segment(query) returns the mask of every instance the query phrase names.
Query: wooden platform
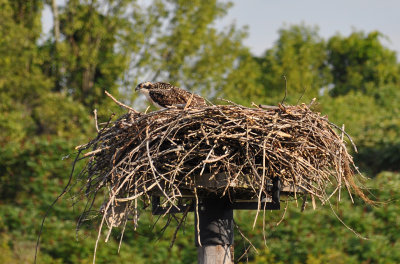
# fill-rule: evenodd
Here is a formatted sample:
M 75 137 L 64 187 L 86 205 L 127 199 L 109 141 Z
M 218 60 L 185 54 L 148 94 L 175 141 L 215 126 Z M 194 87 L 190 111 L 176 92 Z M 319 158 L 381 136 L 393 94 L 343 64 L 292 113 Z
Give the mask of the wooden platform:
M 268 179 L 265 185 L 266 192 L 263 192 L 261 201 L 258 198 L 259 190 L 255 190 L 245 183 L 238 181 L 230 181 L 226 174 L 220 174 L 214 175 L 206 174 L 199 177 L 195 177 L 192 182 L 181 183 L 179 188 L 180 194 L 179 204 L 175 207 L 169 209 L 162 207 L 160 202 L 163 196 L 162 192 L 156 191 L 152 193 L 152 213 L 156 215 L 163 214 L 168 211 L 170 213 L 178 213 L 186 211 L 186 210 L 193 211 L 195 198 L 194 189 L 196 187 L 199 200 L 210 197 L 210 196 L 217 197 L 228 196 L 231 202 L 229 207 L 234 210 L 258 210 L 261 208 L 269 210 L 280 210 L 280 200 L 289 197 L 298 196 L 304 193 L 302 189 L 292 185 L 282 186 L 281 182 L 278 178 L 273 180 Z
M 194 193 L 193 191 L 196 186 L 199 195 L 204 195 L 209 192 L 211 194 L 222 194 L 223 192 L 227 193 L 227 191 L 236 198 L 235 200 L 246 202 L 256 201 L 255 200 L 254 190 L 246 183 L 246 176 L 238 177 L 235 181 L 231 181 L 229 176 L 225 173 L 217 174 L 216 175 L 208 174 L 198 175 L 194 177 L 194 179 L 189 182 L 184 182 L 180 183 L 181 188 L 180 189 L 182 198 L 194 198 Z M 300 188 L 293 185 L 282 185 L 280 189 L 280 196 L 284 198 L 290 196 L 294 196 L 294 194 L 303 194 L 304 190 Z M 267 193 L 271 192 L 273 187 L 272 180 L 268 179 L 265 185 Z M 154 195 L 160 195 L 162 194 L 155 190 Z M 265 197 L 266 201 L 271 201 L 271 197 Z M 226 192 L 225 190 L 228 185 L 228 189 Z

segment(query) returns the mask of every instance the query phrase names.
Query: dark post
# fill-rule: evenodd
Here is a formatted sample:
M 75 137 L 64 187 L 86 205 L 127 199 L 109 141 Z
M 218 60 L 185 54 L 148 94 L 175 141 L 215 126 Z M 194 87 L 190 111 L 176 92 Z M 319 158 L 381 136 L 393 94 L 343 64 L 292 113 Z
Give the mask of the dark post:
M 266 200 L 262 199 L 260 207 L 257 201 L 246 202 L 236 200 L 232 201 L 227 197 L 221 197 L 216 195 L 200 196 L 198 206 L 194 205 L 195 198 L 191 204 L 179 204 L 172 208 L 165 208 L 160 205 L 160 196 L 152 196 L 152 213 L 155 215 L 162 215 L 166 213 L 170 213 L 195 212 L 195 242 L 198 249 L 198 264 L 229 264 L 233 263 L 233 249 L 231 252 L 234 236 L 233 210 L 258 210 L 259 208 L 270 210 L 280 210 L 280 193 L 282 188 L 280 178 L 275 176 L 272 180 L 272 186 L 270 190 L 271 200 Z
M 197 213 L 195 208 L 195 242 L 198 249 L 198 264 L 231 264 L 233 261 L 233 257 L 231 256 L 230 247 L 233 243 L 234 226 L 233 219 L 233 210 L 229 199 L 224 197 L 211 196 L 206 198 L 200 199 L 198 207 L 198 215 L 199 219 L 197 219 Z M 200 231 L 200 237 L 198 233 L 198 228 Z M 201 247 L 199 241 L 200 239 Z

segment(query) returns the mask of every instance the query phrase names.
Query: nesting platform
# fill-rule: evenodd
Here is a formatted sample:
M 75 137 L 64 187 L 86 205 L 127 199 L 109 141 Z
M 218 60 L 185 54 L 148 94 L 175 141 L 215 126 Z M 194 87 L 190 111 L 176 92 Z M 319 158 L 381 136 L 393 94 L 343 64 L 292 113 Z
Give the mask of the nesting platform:
M 160 204 L 167 213 L 178 205 L 183 198 L 189 199 L 217 195 L 221 197 L 228 197 L 234 201 L 251 201 L 259 203 L 272 199 L 272 188 L 274 179 L 279 178 L 281 194 L 294 196 L 307 195 L 324 203 L 335 193 L 339 195 L 343 188 L 369 202 L 354 180 L 354 173 L 357 169 L 347 149 L 344 138 L 347 134 L 318 113 L 310 110 L 309 106 L 303 104 L 295 106 L 267 106 L 250 108 L 236 105 L 227 105 L 182 109 L 171 108 L 148 113 L 129 112 L 115 120 L 101 125 L 97 137 L 88 143 L 79 147 L 88 163 L 83 172 L 87 180 L 86 193 L 94 199 L 96 193 L 100 190 L 106 189 L 108 194 L 101 212 L 115 212 L 111 208 L 122 207 L 127 212 L 134 206 L 136 212 L 138 199 L 149 205 L 151 197 L 161 197 Z

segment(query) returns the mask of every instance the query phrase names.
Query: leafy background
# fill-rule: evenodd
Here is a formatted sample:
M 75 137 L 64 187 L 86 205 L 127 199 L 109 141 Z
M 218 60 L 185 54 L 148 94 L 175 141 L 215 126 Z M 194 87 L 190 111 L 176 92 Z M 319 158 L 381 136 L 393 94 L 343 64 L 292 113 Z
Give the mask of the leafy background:
M 260 56 L 253 55 L 243 43 L 247 31 L 232 24 L 221 31 L 215 27 L 215 21 L 227 14 L 231 3 L 215 1 L 155 0 L 146 5 L 142 1 L 112 0 L 85 1 L 68 0 L 63 7 L 54 7 L 55 0 L 0 0 L 0 263 L 29 263 L 33 261 L 36 240 L 41 221 L 47 208 L 62 190 L 67 182 L 75 152 L 74 147 L 95 136 L 93 110 L 97 108 L 100 120 L 107 120 L 111 113 L 124 113 L 103 92 L 107 90 L 122 101 L 139 109 L 147 107 L 133 91 L 138 82 L 146 80 L 167 81 L 203 95 L 215 103 L 220 103 L 217 98 L 223 97 L 241 104 L 277 104 L 283 97 L 285 82 L 282 75 L 288 79 L 288 104 L 307 103 L 314 97 L 318 98 L 318 109 L 336 124 L 344 124 L 358 146 L 359 152 L 353 154 L 362 171 L 371 178 L 367 183 L 372 195 L 384 202 L 375 207 L 367 206 L 357 199 L 353 205 L 346 196 L 338 205 L 333 201 L 335 211 L 345 223 L 370 240 L 362 240 L 346 228 L 335 216 L 329 206 L 321 206 L 315 211 L 309 209 L 302 213 L 294 202 L 289 203 L 285 219 L 277 226 L 283 211 L 266 214 L 266 244 L 263 238 L 263 225 L 261 217 L 254 230 L 251 226 L 254 212 L 235 212 L 235 220 L 258 249 L 258 253 L 252 251 L 241 260 L 251 263 L 400 263 L 400 211 L 398 205 L 400 194 L 400 106 L 400 67 L 395 52 L 382 45 L 382 33 L 355 31 L 347 36 L 337 34 L 326 39 L 319 36 L 318 28 L 301 24 L 281 28 L 274 46 Z M 197 263 L 194 242 L 193 215 L 179 233 L 174 248 L 168 249 L 176 223 L 160 235 L 165 220 L 161 219 L 153 226 L 157 218 L 144 212 L 137 230 L 128 224 L 120 252 L 118 248 L 120 233 L 116 231 L 108 243 L 100 242 L 96 263 Z M 84 204 L 78 201 L 82 198 L 66 195 L 51 211 L 43 232 L 38 263 L 91 263 L 97 230 L 96 222 L 75 232 L 80 210 Z M 41 14 L 46 5 L 52 7 L 54 18 L 53 34 L 46 39 L 42 38 Z M 249 245 L 237 234 L 235 240 L 235 255 L 237 260 Z

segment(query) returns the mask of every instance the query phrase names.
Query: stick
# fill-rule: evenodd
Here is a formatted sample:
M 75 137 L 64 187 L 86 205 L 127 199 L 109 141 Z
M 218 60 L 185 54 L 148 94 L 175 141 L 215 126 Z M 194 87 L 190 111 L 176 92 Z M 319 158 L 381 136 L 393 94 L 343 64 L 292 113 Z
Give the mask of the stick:
M 257 218 L 260 210 L 261 202 L 261 196 L 264 189 L 265 173 L 266 168 L 265 167 L 266 152 L 265 147 L 266 140 L 264 140 L 263 147 L 263 161 L 261 185 L 258 196 L 258 203 L 256 215 L 253 224 L 253 230 L 255 227 Z
M 105 94 L 110 97 L 113 101 L 122 107 L 123 107 L 130 110 L 131 111 L 135 113 L 139 113 L 139 112 L 132 108 L 120 102 L 116 99 L 109 93 L 106 91 L 105 90 Z
M 285 100 L 286 100 L 287 94 L 287 80 L 286 75 L 282 75 L 282 79 L 283 77 L 285 81 L 285 92 L 284 97 L 281 102 L 282 106 Z
M 100 131 L 98 126 L 97 113 L 97 109 L 96 109 L 92 112 L 94 112 L 94 116 L 95 122 L 96 131 L 99 132 Z
M 73 163 L 71 172 L 67 183 L 63 190 L 52 203 L 47 209 L 43 218 L 42 221 L 37 239 L 35 250 L 34 264 L 36 264 L 40 242 L 40 238 L 42 233 L 45 221 L 50 212 L 50 211 L 57 202 L 67 191 L 72 181 L 73 174 L 75 170 L 75 166 L 76 162 L 77 161 L 80 154 L 83 150 L 84 149 L 80 149 Z

